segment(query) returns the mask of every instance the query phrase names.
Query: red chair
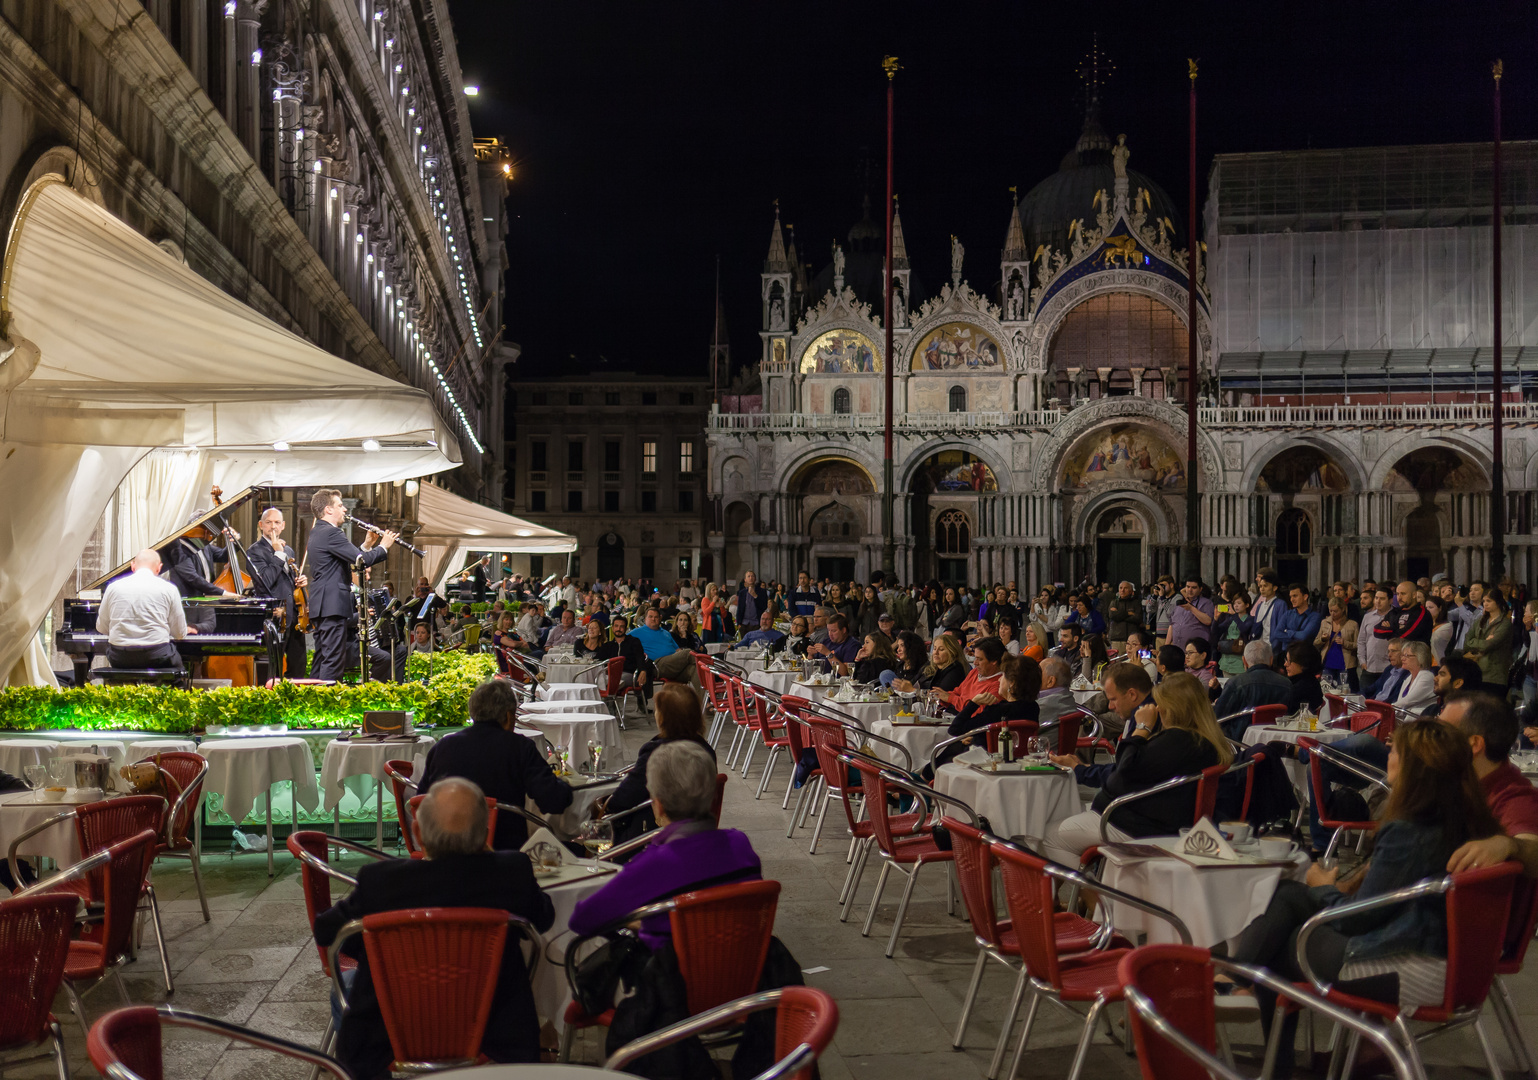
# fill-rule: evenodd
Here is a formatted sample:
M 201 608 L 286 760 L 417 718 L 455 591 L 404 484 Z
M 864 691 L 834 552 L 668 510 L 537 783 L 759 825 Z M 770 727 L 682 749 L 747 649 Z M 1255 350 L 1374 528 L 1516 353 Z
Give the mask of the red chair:
M 862 936 L 868 936 L 888 878 L 894 865 L 907 879 L 885 952 L 888 959 L 892 956 L 919 873 L 924 867 L 954 861 L 954 852 L 940 848 L 930 830 L 927 811 L 906 815 L 901 822 L 887 811 L 889 790 L 916 794 L 919 784 L 895 779 L 897 775 L 883 764 L 856 751 L 846 749 L 838 755 L 839 763 L 859 772 L 865 809 L 871 829 L 871 840 L 883 859 L 882 868 L 862 930 Z M 857 862 L 857 868 L 849 896 L 851 902 L 870 849 L 867 844 Z M 953 910 L 948 887 L 948 910 Z
M 1534 1072 L 1534 1058 L 1523 1034 L 1513 1000 L 1502 976 L 1515 975 L 1521 971 L 1527 950 L 1538 926 L 1538 882 L 1524 876 L 1517 879 L 1514 885 L 1511 912 L 1501 956 L 1497 962 L 1492 997 L 1493 1009 L 1515 1057 L 1520 1072 Z
M 526 965 L 531 981 L 544 950 L 544 940 L 527 920 L 496 908 L 414 908 L 373 914 L 345 925 L 329 948 L 334 994 L 345 999 L 340 978 L 340 951 L 347 941 L 361 933 L 373 984 L 395 1059 L 391 1070 L 422 1072 L 474 1066 L 480 1059 L 480 1046 L 499 980 L 509 926 L 528 939 L 533 948 Z
M 1358 731 L 1373 727 L 1375 738 L 1386 744 L 1391 737 L 1396 726 L 1399 712 L 1391 703 L 1368 699 L 1363 705 L 1362 713 L 1377 715 L 1376 728 L 1373 721 L 1364 716 L 1360 728 L 1353 722 L 1353 731 Z
M 0 901 L 0 971 L 6 976 L 0 980 L 0 1071 L 52 1057 L 60 1080 L 70 1080 L 61 1028 L 49 1009 L 62 981 L 78 904 L 75 896 L 63 893 L 45 893 Z
M 712 804 L 712 816 L 719 825 L 724 799 L 724 790 L 728 781 L 728 773 L 718 773 L 716 780 L 716 789 Z
M 1049 862 L 1010 843 L 995 839 L 990 845 L 997 859 L 1012 927 L 1018 937 L 1023 962 L 1015 992 L 1018 999 L 1028 986 L 1033 994 L 1008 1076 L 1015 1076 L 1029 1040 L 1038 1005 L 1045 999 L 1077 1018 L 1079 1014 L 1069 1003 L 1089 1004 L 1068 1080 L 1077 1080 L 1083 1068 L 1096 1022 L 1105 1006 L 1123 999 L 1123 987 L 1117 970 L 1122 958 L 1131 953 L 1127 948 L 1101 947 L 1073 956 L 1063 956 L 1057 945 L 1055 902 L 1058 882 L 1095 889 L 1118 904 L 1127 904 L 1171 923 L 1185 944 L 1190 944 L 1190 933 L 1179 919 L 1165 910 Z
M 1078 747 L 1079 734 L 1081 727 L 1086 721 L 1095 719 L 1092 714 L 1088 714 L 1079 709 L 1073 709 L 1061 715 L 1054 721 L 1049 721 L 1042 725 L 1040 731 L 1045 732 L 1056 730 L 1058 738 L 1057 745 L 1059 754 L 1074 752 Z
M 706 706 L 711 710 L 712 718 L 707 738 L 713 747 L 718 745 L 720 736 L 730 712 L 730 705 L 727 694 L 727 677 L 719 672 L 709 654 L 693 653 L 697 673 L 706 696 Z
M 208 769 L 207 759 L 196 753 L 174 751 L 160 753 L 146 760 L 155 762 L 172 797 L 171 803 L 166 813 L 162 839 L 157 843 L 156 858 L 187 859 L 190 863 L 205 922 L 211 918 L 200 870 L 200 844 L 197 838 L 197 825 L 202 803 L 204 779 Z
M 223 1021 L 165 1007 L 139 1006 L 116 1010 L 105 1015 L 91 1028 L 87 1040 L 87 1051 L 92 1063 L 101 1074 L 125 1080 L 164 1080 L 162 1026 L 167 1025 L 188 1028 L 278 1053 L 328 1071 L 340 1080 L 352 1080 L 351 1074 L 335 1060 L 310 1048 Z
M 1329 812 L 1329 797 L 1330 788 L 1323 775 L 1323 766 L 1326 761 L 1357 776 L 1387 794 L 1388 788 L 1382 775 L 1374 769 L 1311 738 L 1300 736 L 1297 745 L 1309 751 L 1308 776 L 1310 787 L 1310 798 L 1317 809 L 1321 826 L 1333 832 L 1325 852 L 1326 859 L 1333 856 L 1337 846 L 1348 831 L 1358 832 L 1364 839 L 1366 833 L 1376 831 L 1379 823 L 1374 820 L 1350 821 L 1333 818 Z
M 1214 817 L 1221 778 L 1230 771 L 1248 769 L 1253 773 L 1253 759 L 1231 767 L 1220 764 L 1208 767 L 1195 774 L 1173 778 L 1150 787 L 1118 797 L 1106 805 L 1100 816 L 1099 826 L 1100 844 L 1112 843 L 1109 830 L 1112 826 L 1112 816 L 1115 811 L 1132 802 L 1189 784 L 1196 784 L 1192 825 L 1197 824 L 1204 818 Z M 1099 844 L 1085 850 L 1081 857 L 1081 866 L 1085 866 L 1099 857 Z
M 806 719 L 811 706 L 809 699 L 791 695 L 782 695 L 779 702 L 782 713 L 786 720 L 785 732 L 789 743 L 791 774 L 782 803 L 782 810 L 789 809 L 789 800 L 804 753 L 812 744 L 809 724 Z M 820 768 L 812 768 L 803 779 L 801 791 L 786 837 L 792 837 L 810 792 L 822 775 Z
M 1034 720 L 1008 720 L 987 725 L 986 742 L 988 753 L 998 753 L 1000 733 L 1007 728 L 1015 733 L 1018 748 L 1021 745 L 1019 741 L 1036 735 L 1040 727 Z M 1017 750 L 1017 755 L 1024 757 L 1024 748 Z
M 745 680 L 736 676 L 726 678 L 726 690 L 729 717 L 736 726 L 732 743 L 729 749 L 726 765 L 729 770 L 735 766 L 739 756 L 751 750 L 752 721 L 747 708 L 747 699 L 751 696 L 746 688 Z
M 1438 879 L 1428 879 L 1399 890 L 1325 909 L 1307 920 L 1297 933 L 1298 965 L 1316 993 L 1334 1004 L 1379 1020 L 1393 1033 L 1418 1076 L 1425 1076 L 1416 1038 L 1408 1027 L 1410 1021 L 1435 1023 L 1439 1027 L 1421 1034 L 1421 1039 L 1472 1023 L 1493 1076 L 1502 1075 L 1481 1017 L 1482 1009 L 1491 988 L 1507 937 L 1514 885 L 1523 868 L 1513 860 L 1491 867 L 1461 872 Z M 1343 992 L 1321 981 L 1308 963 L 1307 941 L 1320 925 L 1366 912 L 1435 896 L 1446 897 L 1447 955 L 1443 997 L 1440 1003 L 1403 1011 L 1397 1003 L 1385 1003 Z M 1343 1075 L 1349 1075 L 1362 1035 L 1354 1031 L 1347 1049 Z M 1272 1024 L 1272 1043 L 1277 1042 L 1282 1024 Z M 1274 1059 L 1274 1048 L 1268 1048 L 1268 1059 Z
M 628 687 L 621 687 L 624 673 L 624 657 L 616 656 L 608 659 L 603 677 L 599 684 L 600 699 L 605 703 L 623 728 L 629 697 L 634 694 L 640 708 L 644 712 L 644 688 L 633 684 Z
M 102 921 L 95 936 L 71 941 L 64 969 L 64 986 L 82 1031 L 88 1030 L 81 998 L 112 976 L 117 977 L 117 966 L 128 957 L 135 917 L 146 886 L 157 840 L 157 830 L 148 829 L 107 847 L 101 870 Z M 126 995 L 119 976 L 119 989 Z M 78 895 L 69 889 L 68 895 Z
M 761 798 L 781 752 L 791 749 L 790 737 L 786 729 L 790 722 L 783 712 L 769 698 L 770 692 L 744 684 L 745 705 L 753 730 L 757 732 L 760 742 L 768 751 L 768 759 L 765 763 L 755 798 Z M 758 742 L 750 746 L 742 767 L 742 776 L 746 778 Z M 794 773 L 796 758 L 791 756 L 791 772 Z M 787 787 L 786 802 L 788 798 L 789 787 Z
M 1120 961 L 1117 975 L 1124 986 L 1128 1020 L 1144 1080 L 1182 1080 L 1207 1073 L 1224 1080 L 1243 1080 L 1229 1064 L 1215 1056 L 1217 1037 L 1214 974 L 1219 971 L 1237 975 L 1241 980 L 1265 986 L 1293 1005 L 1311 1009 L 1377 1044 L 1400 1080 L 1409 1080 L 1414 1075 L 1403 1053 L 1380 1028 L 1266 971 L 1213 958 L 1207 950 L 1185 945 L 1151 945 L 1133 950 Z M 1270 1060 L 1263 1075 L 1270 1075 Z
M 411 854 L 417 850 L 415 838 L 409 826 L 406 804 L 410 794 L 416 790 L 416 785 L 413 781 L 414 773 L 414 762 L 400 759 L 386 761 L 384 768 L 385 776 L 390 782 L 396 809 L 400 839 L 410 857 L 417 857 Z
M 756 991 L 767 954 L 781 885 L 772 881 L 750 881 L 687 892 L 666 901 L 642 907 L 594 933 L 574 939 L 566 948 L 566 974 L 575 997 L 576 969 L 581 945 L 631 923 L 668 914 L 673 944 L 691 1013 L 700 1013 Z M 566 1006 L 560 1060 L 569 1061 L 576 1030 L 612 1023 L 613 1009 L 589 1016 L 574 999 Z
M 767 1074 L 785 1080 L 812 1080 L 816 1061 L 831 1042 L 838 1025 L 838 1008 L 833 998 L 823 991 L 805 987 L 791 986 L 745 996 L 621 1046 L 605 1063 L 604 1070 L 618 1071 L 640 1058 L 689 1037 L 713 1031 L 752 1013 L 772 1006 L 777 1008 L 775 1052 L 778 1061 Z
M 1019 938 L 1010 919 L 999 919 L 994 899 L 993 878 L 996 860 L 989 842 L 996 838 L 982 831 L 975 820 L 968 823 L 948 815 L 940 820 L 949 832 L 956 864 L 956 874 L 979 951 L 952 1044 L 954 1049 L 962 1050 L 965 1034 L 988 959 L 996 960 L 1013 972 L 1019 972 L 1015 962 L 1022 955 Z M 1104 928 L 1076 914 L 1057 912 L 1054 916 L 1054 931 L 1058 953 L 1080 953 L 1093 947 Z M 987 1075 L 996 1076 L 1021 1002 L 1019 993 L 1011 1000 Z M 957 801 L 936 793 L 937 799 L 963 808 L 970 818 L 972 812 Z M 1130 944 L 1117 938 L 1117 945 Z

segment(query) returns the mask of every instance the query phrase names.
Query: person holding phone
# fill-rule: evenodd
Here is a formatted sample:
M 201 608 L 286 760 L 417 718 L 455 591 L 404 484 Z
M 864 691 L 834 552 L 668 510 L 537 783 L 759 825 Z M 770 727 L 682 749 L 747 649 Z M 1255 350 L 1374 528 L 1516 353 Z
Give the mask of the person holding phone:
M 1213 603 L 1203 595 L 1204 588 L 1200 578 L 1190 577 L 1185 582 L 1172 610 L 1165 644 L 1177 646 L 1183 650 L 1186 643 L 1195 638 L 1209 638 L 1216 616 Z

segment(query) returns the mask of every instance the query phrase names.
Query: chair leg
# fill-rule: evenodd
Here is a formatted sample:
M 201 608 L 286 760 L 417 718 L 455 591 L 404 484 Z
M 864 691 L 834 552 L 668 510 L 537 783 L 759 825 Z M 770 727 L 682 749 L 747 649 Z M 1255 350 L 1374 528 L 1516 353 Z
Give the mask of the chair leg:
M 761 799 L 764 791 L 766 789 L 778 757 L 782 748 L 777 745 L 770 748 L 769 758 L 766 762 L 755 799 Z
M 985 948 L 979 947 L 976 961 L 952 1044 L 953 1049 L 959 1050 L 963 1047 L 965 1033 L 980 985 L 987 957 Z
M 1398 1014 L 1392 1022 L 1395 1031 L 1405 1052 L 1413 1073 L 1415 1080 L 1427 1080 L 1424 1063 L 1419 1052 L 1418 1043 L 1408 1026 L 1403 1014 Z
M 863 841 L 857 839 L 853 842 L 852 849 L 854 856 L 849 862 L 849 867 L 846 873 L 837 902 L 841 905 L 846 905 L 846 901 L 852 892 L 856 877 L 856 866 L 862 865 L 859 856 L 863 847 Z
M 167 995 L 173 994 L 175 990 L 173 979 L 170 971 L 169 960 L 157 898 L 153 886 L 147 885 L 145 890 L 148 896 L 150 917 L 155 931 L 157 943 Z
M 740 773 L 743 778 L 746 778 L 750 769 L 752 760 L 758 747 L 758 740 L 753 737 L 756 733 L 750 730 L 748 734 L 748 741 L 746 754 L 742 761 Z
M 788 809 L 791 792 L 794 788 L 796 773 L 800 763 L 793 761 L 784 797 L 782 800 L 782 810 Z M 803 783 L 803 790 L 810 784 L 810 780 Z
M 862 936 L 868 938 L 876 910 L 878 906 L 892 866 L 891 860 L 884 860 L 878 880 L 862 930 Z
M 1327 859 L 1333 857 L 1334 853 L 1342 838 L 1345 830 L 1343 825 L 1335 830 L 1327 847 L 1324 858 Z
M 1067 1080 L 1078 1080 L 1083 1068 L 1088 1052 L 1093 1033 L 1095 1020 L 1106 1004 L 1104 996 L 1097 998 L 1091 1007 L 1078 1044 L 1073 1062 Z
M 205 923 L 211 921 L 211 917 L 205 890 L 201 875 L 199 846 L 196 839 L 189 839 L 191 845 L 189 853 L 193 874 Z
M 1008 1076 L 1009 1080 L 1013 1080 L 1017 1074 L 1030 1036 L 1042 995 L 1033 986 L 1031 990 L 1032 996 L 1025 1021 L 1012 1059 Z M 1022 968 L 1022 978 L 1029 977 Z M 1086 1030 L 1090 1030 L 1090 1025 L 1086 1025 Z
M 1492 1080 L 1503 1080 L 1503 1073 L 1498 1062 L 1494 1051 L 1494 1047 L 1484 1023 L 1484 1018 L 1482 1014 L 1475 1021 L 1473 1025 L 1487 1063 Z
M 1535 1076 L 1534 1058 L 1521 1027 L 1509 989 L 1502 978 L 1498 976 L 1494 979 L 1489 1000 L 1511 1050 L 1519 1072 L 1531 1076 Z
M 787 840 L 792 837 L 798 825 L 798 821 L 802 814 L 805 802 L 809 793 L 816 783 L 815 778 L 807 780 L 799 791 L 796 804 L 791 816 L 786 835 Z M 792 783 L 794 774 L 792 773 Z
M 862 842 L 860 850 L 846 877 L 847 893 L 841 901 L 842 905 L 840 917 L 840 922 L 847 922 L 854 903 L 858 888 L 868 861 L 870 848 L 874 845 L 874 838 L 867 838 Z
M 1360 1048 L 1361 1036 L 1360 1032 L 1353 1031 L 1348 1038 L 1343 1059 L 1342 1069 L 1339 1075 L 1341 1080 L 1348 1080 L 1354 1066 Z M 1329 1071 L 1333 1072 L 1334 1061 L 1332 1057 Z
M 49 1029 L 50 1035 L 53 1045 L 53 1055 L 59 1080 L 71 1080 L 71 1077 L 60 1024 L 57 1020 L 50 1020 Z
M 322 1054 L 330 1054 L 335 1035 L 335 1022 L 329 1017 L 318 1048 Z M 319 1065 L 314 1065 L 311 1069 L 306 1080 L 319 1080 L 321 1070 Z
M 828 790 L 825 778 L 819 775 L 815 778 L 813 788 L 802 810 L 798 827 L 805 828 L 810 821 L 813 814 L 821 800 L 825 800 Z
M 906 911 L 920 871 L 923 863 L 915 863 L 911 872 L 907 874 L 907 880 L 889 939 L 885 955 L 890 959 L 895 951 L 895 946 L 905 917 Z
M 85 1015 L 82 1001 L 72 983 L 66 981 L 63 985 L 69 999 L 72 1011 L 81 1028 L 82 1032 L 88 1034 L 89 1030 Z
M 823 800 L 809 850 L 809 854 L 815 855 L 824 826 L 828 811 L 828 807 L 834 796 L 830 793 Z
M 1023 965 L 1020 969 L 1014 990 L 997 1039 L 994 1053 L 987 1074 L 988 1080 L 996 1080 L 1019 1009 L 1024 994 L 1028 986 L 1029 976 Z M 1032 999 L 1026 1021 L 1027 1029 L 1033 1021 L 1038 998 L 1032 990 Z
M 558 1056 L 558 1061 L 562 1063 L 569 1063 L 571 1059 L 571 1054 L 575 1036 L 575 1027 L 567 1024 L 562 1031 Z
M 733 738 L 729 746 L 728 752 L 726 760 L 727 771 L 731 771 L 734 763 L 737 750 L 741 736 L 741 728 L 737 727 L 733 734 Z
M 1267 1078 L 1272 1077 L 1280 1048 L 1281 1035 L 1286 1013 L 1285 1002 L 1279 998 L 1274 1012 L 1271 1027 L 1265 1049 L 1261 1076 Z

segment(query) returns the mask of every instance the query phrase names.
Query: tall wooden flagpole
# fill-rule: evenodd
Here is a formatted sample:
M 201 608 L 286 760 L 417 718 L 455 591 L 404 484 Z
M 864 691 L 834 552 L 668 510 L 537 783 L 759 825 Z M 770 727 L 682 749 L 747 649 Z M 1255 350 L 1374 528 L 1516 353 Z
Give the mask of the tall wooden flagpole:
M 1506 557 L 1504 539 L 1506 510 L 1504 488 L 1503 435 L 1502 274 L 1501 113 L 1500 82 L 1504 66 L 1498 58 L 1492 65 L 1493 83 L 1493 193 L 1492 232 L 1493 360 L 1492 421 L 1492 483 L 1489 516 L 1491 533 L 1490 576 L 1493 585 L 1505 572 Z
M 1186 478 L 1186 533 L 1182 562 L 1182 578 L 1199 578 L 1201 573 L 1201 553 L 1198 466 L 1198 393 L 1197 266 L 1198 252 L 1197 213 L 1196 93 L 1197 61 L 1189 59 L 1189 187 L 1188 210 L 1188 362 L 1186 404 L 1188 422 Z
M 886 104 L 887 134 L 886 147 L 885 254 L 884 289 L 884 350 L 883 355 L 885 404 L 882 512 L 883 545 L 882 550 L 882 570 L 887 586 L 895 585 L 896 575 L 894 525 L 894 473 L 893 450 L 894 396 L 893 327 L 893 245 L 894 204 L 894 161 L 893 148 L 894 124 L 895 74 L 900 68 L 896 57 L 885 56 L 881 64 L 888 77 Z

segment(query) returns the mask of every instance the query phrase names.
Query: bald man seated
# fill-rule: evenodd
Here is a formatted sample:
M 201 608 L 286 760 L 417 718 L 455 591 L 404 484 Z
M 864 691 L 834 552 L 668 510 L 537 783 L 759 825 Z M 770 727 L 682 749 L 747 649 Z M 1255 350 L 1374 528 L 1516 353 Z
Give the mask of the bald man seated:
M 554 919 L 553 903 L 537 884 L 528 857 L 519 851 L 493 851 L 488 848 L 488 813 L 483 791 L 471 781 L 451 776 L 434 782 L 417 809 L 414 828 L 426 858 L 366 862 L 357 870 L 358 884 L 348 895 L 313 920 L 316 944 L 327 949 L 347 922 L 375 913 L 434 907 L 472 907 L 500 909 L 529 920 L 541 933 L 549 929 Z M 539 1021 L 518 938 L 509 933 L 491 1009 L 480 1050 L 494 1062 L 539 1062 Z M 392 1053 L 361 939 L 354 937 L 341 950 L 359 962 L 347 994 L 347 1011 L 339 1023 L 336 1056 L 360 1080 L 387 1076 Z
M 110 666 L 115 668 L 183 670 L 183 662 L 174 642 L 197 632 L 187 626 L 180 592 L 177 587 L 159 576 L 162 566 L 158 551 L 146 548 L 132 560 L 130 573 L 111 582 L 104 591 L 95 626 L 108 640 L 107 658 Z

